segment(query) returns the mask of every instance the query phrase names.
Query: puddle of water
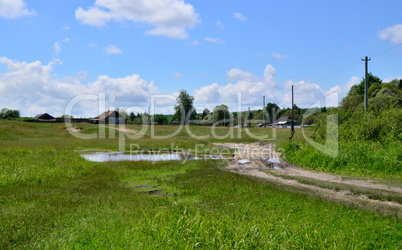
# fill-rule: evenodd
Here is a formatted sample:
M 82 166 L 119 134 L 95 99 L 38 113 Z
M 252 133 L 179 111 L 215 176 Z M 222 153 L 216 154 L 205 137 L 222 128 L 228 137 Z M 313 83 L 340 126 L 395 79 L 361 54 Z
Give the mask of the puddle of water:
M 281 168 L 275 165 L 274 168 L 276 170 L 281 170 Z
M 278 158 L 270 158 L 269 160 L 268 158 L 268 162 L 275 163 L 280 163 L 280 159 Z
M 188 160 L 211 159 L 219 159 L 219 156 L 208 155 L 200 157 L 195 156 L 176 153 L 172 153 L 150 154 L 133 154 L 117 153 L 103 152 L 99 152 L 94 154 L 81 154 L 81 156 L 90 161 L 97 162 L 120 161 L 170 161 L 174 160 L 181 161 Z

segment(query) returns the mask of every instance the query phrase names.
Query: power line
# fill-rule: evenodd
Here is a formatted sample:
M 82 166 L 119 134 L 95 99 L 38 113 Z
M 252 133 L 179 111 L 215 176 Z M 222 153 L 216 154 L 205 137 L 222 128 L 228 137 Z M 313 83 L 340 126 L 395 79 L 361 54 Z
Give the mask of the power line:
M 340 73 L 360 63 L 360 60 L 357 60 L 340 69 L 335 72 L 328 75 L 313 82 L 317 83 L 321 81 L 331 77 Z M 377 52 L 376 52 L 369 57 L 374 57 L 384 53 L 390 50 L 392 50 L 400 46 L 402 46 L 402 44 L 399 44 L 392 46 Z

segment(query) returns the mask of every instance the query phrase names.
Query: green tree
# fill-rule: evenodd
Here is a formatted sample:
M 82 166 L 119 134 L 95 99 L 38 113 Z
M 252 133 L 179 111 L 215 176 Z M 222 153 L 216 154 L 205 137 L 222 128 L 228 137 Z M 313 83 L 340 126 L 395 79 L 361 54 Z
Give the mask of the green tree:
M 129 118 L 131 121 L 135 121 L 134 120 L 136 117 L 134 113 L 132 111 L 129 116 Z
M 359 95 L 348 95 L 342 99 L 341 104 L 342 108 L 346 110 L 353 109 L 359 106 L 363 101 L 363 97 Z
M 296 121 L 298 121 L 300 116 L 299 111 L 299 109 L 294 109 L 294 118 L 292 118 Z M 282 115 L 292 117 L 292 111 L 293 110 L 289 109 Z
M 380 83 L 376 82 L 372 84 L 368 89 L 368 94 L 369 98 L 371 97 L 375 97 L 379 91 L 380 91 L 382 87 Z
M 357 95 L 363 97 L 363 101 L 364 99 L 365 80 L 365 78 L 364 77 L 360 83 L 361 84 L 354 85 L 352 86 L 347 95 L 348 96 Z M 382 84 L 382 81 L 379 77 L 375 76 L 370 72 L 369 74 L 368 72 L 368 89 L 373 83 L 377 83 Z
M 153 117 L 153 121 L 158 124 L 161 125 L 169 124 L 168 123 L 168 119 L 166 115 L 160 114 L 155 114 Z
M 179 96 L 178 96 L 176 100 L 178 104 L 178 105 L 175 106 L 175 113 L 173 116 L 173 120 L 178 121 L 179 121 L 184 124 L 188 124 L 189 123 L 188 119 L 192 120 L 196 118 L 196 113 L 193 106 L 194 97 L 188 94 L 186 90 L 180 90 Z
M 210 114 L 210 111 L 206 108 L 205 108 L 202 113 L 201 116 L 202 120 L 203 119 Z
M 212 115 L 212 119 L 215 123 L 217 122 L 224 125 L 231 122 L 231 112 L 230 114 L 229 109 L 226 105 L 222 104 L 223 105 L 216 106 L 213 111 Z
M 266 106 L 266 113 L 268 120 L 268 122 L 272 123 L 273 122 L 277 119 L 277 114 L 280 108 L 279 107 L 276 103 L 273 103 L 269 102 Z
M 12 110 L 5 108 L 3 108 L 0 113 L 0 118 L 3 119 L 10 119 L 19 118 L 20 116 L 20 111 L 18 110 Z

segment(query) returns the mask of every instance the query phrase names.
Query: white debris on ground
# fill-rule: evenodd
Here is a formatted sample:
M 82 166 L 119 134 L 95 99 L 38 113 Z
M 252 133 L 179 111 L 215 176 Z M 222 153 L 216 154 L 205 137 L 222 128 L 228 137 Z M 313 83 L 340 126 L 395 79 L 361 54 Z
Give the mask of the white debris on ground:
M 241 159 L 237 161 L 237 163 L 242 164 L 246 164 L 252 162 L 250 160 L 246 159 Z

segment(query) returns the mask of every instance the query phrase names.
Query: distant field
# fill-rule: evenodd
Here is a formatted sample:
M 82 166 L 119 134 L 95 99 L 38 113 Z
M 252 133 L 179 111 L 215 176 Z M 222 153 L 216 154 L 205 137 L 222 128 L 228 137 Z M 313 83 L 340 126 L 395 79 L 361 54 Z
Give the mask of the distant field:
M 207 248 L 364 248 L 368 249 L 379 248 L 397 249 L 402 247 L 402 223 L 398 217 L 361 209 L 352 205 L 341 204 L 292 191 L 272 182 L 225 171 L 226 160 L 207 160 L 180 162 L 113 162 L 97 163 L 85 161 L 76 150 L 119 150 L 119 137 L 116 129 L 105 127 L 105 138 L 84 140 L 73 137 L 62 124 L 47 124 L 6 121 L 0 121 L 0 248 Z M 145 149 L 169 149 L 173 145 L 179 149 L 194 150 L 196 144 L 208 149 L 214 148 L 212 142 L 254 142 L 275 143 L 280 152 L 285 148 L 290 134 L 289 129 L 277 129 L 275 138 L 271 129 L 250 128 L 250 135 L 243 129 L 234 129 L 234 137 L 217 139 L 212 136 L 210 127 L 189 126 L 191 133 L 209 138 L 192 139 L 185 128 L 174 137 L 156 140 L 151 137 L 152 130 L 146 130 L 141 139 L 125 139 L 125 150 L 130 150 L 130 143 Z M 155 126 L 155 133 L 160 136 L 174 133 L 179 126 Z M 86 134 L 99 132 L 99 126 L 90 124 L 75 124 Z M 229 128 L 216 128 L 215 134 L 222 137 L 229 132 Z M 142 127 L 130 124 L 126 133 L 137 133 Z M 295 142 L 302 143 L 302 135 L 298 129 L 294 138 Z M 256 139 L 251 136 L 267 136 L 265 140 Z

